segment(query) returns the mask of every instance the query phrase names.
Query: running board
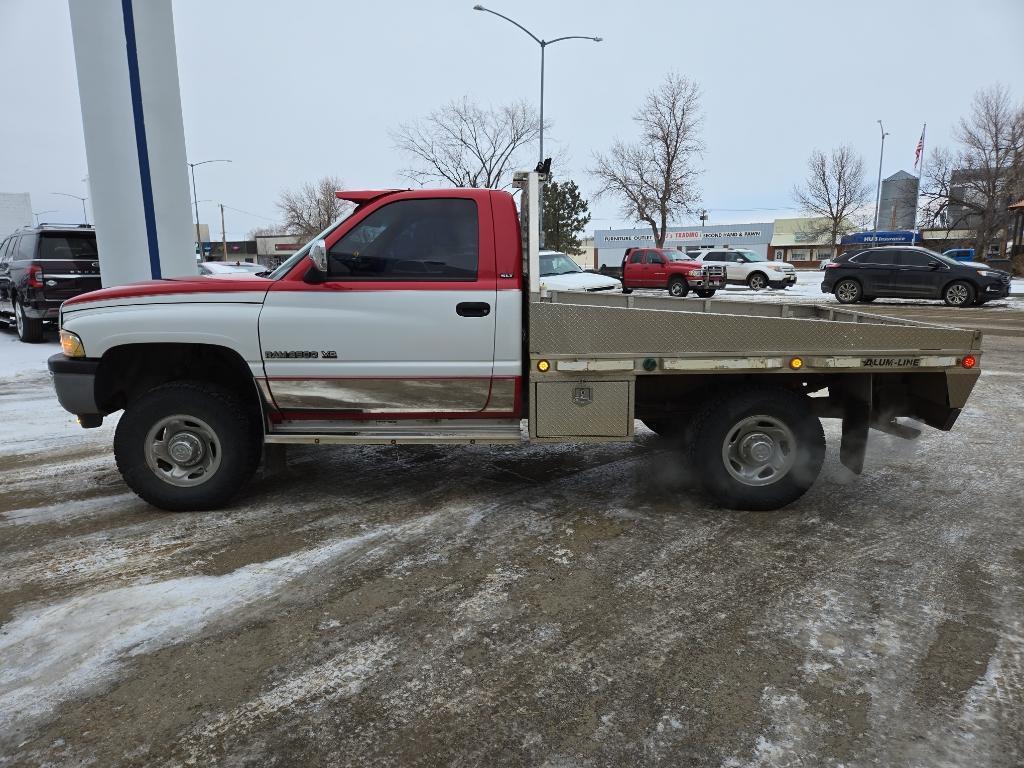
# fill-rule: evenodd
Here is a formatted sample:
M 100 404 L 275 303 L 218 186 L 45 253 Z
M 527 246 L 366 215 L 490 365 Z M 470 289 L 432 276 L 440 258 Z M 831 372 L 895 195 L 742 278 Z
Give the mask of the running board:
M 352 422 L 292 422 L 274 425 L 273 431 L 264 437 L 267 444 L 368 444 L 372 445 L 425 444 L 484 444 L 517 443 L 523 440 L 520 424 L 517 420 L 497 422 L 472 422 L 464 424 L 449 422 L 411 424 L 399 422 L 382 423 Z

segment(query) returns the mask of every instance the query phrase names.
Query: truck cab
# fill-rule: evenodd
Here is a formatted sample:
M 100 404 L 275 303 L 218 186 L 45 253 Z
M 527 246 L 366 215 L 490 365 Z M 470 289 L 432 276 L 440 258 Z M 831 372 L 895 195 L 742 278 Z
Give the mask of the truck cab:
M 622 284 L 624 293 L 630 293 L 633 289 L 642 288 L 667 290 L 670 296 L 684 298 L 692 291 L 700 298 L 711 298 L 717 290 L 725 286 L 724 269 L 717 267 L 707 270 L 704 265 L 694 261 L 679 251 L 661 248 L 629 248 L 625 253 L 622 264 Z

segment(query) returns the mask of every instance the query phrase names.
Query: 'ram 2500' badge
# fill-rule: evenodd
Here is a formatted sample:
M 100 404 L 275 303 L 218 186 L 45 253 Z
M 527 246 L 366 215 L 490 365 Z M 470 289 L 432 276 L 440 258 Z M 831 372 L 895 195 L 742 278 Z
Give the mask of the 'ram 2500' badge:
M 287 350 L 289 351 L 264 351 L 265 358 L 270 359 L 337 359 L 337 351 L 329 350 L 317 352 L 318 351 Z

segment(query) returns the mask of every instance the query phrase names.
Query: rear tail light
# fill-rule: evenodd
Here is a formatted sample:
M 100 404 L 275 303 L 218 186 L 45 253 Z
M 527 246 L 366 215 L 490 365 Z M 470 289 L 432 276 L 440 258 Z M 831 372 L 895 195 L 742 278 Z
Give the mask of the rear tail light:
M 977 360 L 975 356 L 971 355 L 967 355 L 962 358 L 961 362 L 961 366 L 966 369 L 973 369 L 977 364 Z
M 42 268 L 37 265 L 30 265 L 27 274 L 27 285 L 31 288 L 43 288 L 42 275 Z
M 825 269 L 834 268 L 840 266 L 838 263 L 834 262 L 827 262 L 824 266 Z

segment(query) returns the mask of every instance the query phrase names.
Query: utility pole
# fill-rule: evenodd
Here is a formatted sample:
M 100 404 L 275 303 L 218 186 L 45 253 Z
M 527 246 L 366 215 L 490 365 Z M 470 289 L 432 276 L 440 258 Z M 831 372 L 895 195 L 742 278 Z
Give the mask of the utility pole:
M 884 127 L 881 120 L 877 120 L 880 127 L 881 135 L 881 144 L 878 175 L 878 179 L 876 191 L 876 200 L 874 221 L 875 245 L 877 245 L 877 235 L 879 216 L 880 212 L 879 208 L 880 202 L 880 190 L 882 171 L 882 167 L 884 152 L 884 141 L 888 133 L 884 131 Z
M 223 203 L 219 203 L 220 208 L 222 231 L 222 257 L 223 261 L 227 261 L 226 238 L 224 211 L 224 207 Z

